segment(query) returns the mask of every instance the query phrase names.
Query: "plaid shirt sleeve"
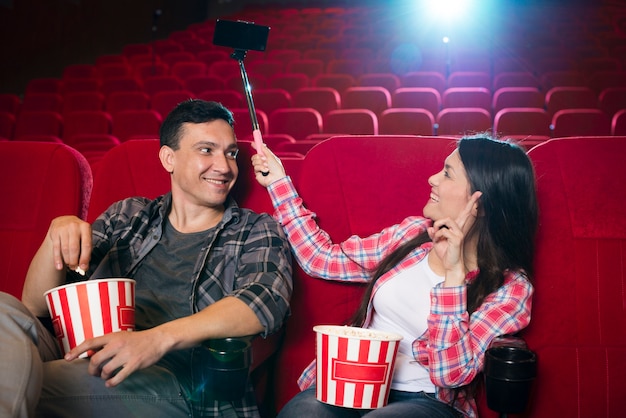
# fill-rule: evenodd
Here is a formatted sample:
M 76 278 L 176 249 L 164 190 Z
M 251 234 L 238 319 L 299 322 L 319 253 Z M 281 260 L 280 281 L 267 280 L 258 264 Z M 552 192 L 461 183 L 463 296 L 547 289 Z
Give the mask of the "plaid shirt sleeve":
M 469 317 L 467 310 L 466 287 L 444 287 L 440 284 L 431 290 L 431 312 L 428 318 L 428 331 L 412 344 L 417 359 L 423 364 L 428 365 L 432 382 L 441 388 L 453 388 L 469 384 L 483 368 L 484 354 L 492 340 L 501 335 L 514 333 L 529 325 L 533 288 L 526 276 L 518 272 L 508 272 L 503 286 L 495 292 L 486 297 L 482 305 Z
M 318 227 L 314 213 L 305 208 L 292 183 L 290 178 L 286 177 L 271 184 L 268 188 L 272 201 L 276 210 L 274 216 L 283 227 L 287 235 L 296 259 L 305 272 L 314 277 L 330 280 L 339 280 L 355 282 L 368 282 L 372 271 L 384 257 L 402 243 L 423 231 L 426 219 L 419 217 L 410 217 L 397 224 L 367 238 L 353 236 L 338 244 L 334 244 L 327 233 Z

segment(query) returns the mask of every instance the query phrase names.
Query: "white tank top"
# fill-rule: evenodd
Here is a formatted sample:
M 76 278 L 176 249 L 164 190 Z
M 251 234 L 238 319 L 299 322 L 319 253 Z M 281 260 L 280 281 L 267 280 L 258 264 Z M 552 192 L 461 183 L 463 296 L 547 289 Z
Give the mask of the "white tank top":
M 444 280 L 443 276 L 436 275 L 428 265 L 427 256 L 416 265 L 393 277 L 378 289 L 373 300 L 374 312 L 370 328 L 393 332 L 404 336 L 399 346 L 391 388 L 397 390 L 412 392 L 423 391 L 429 393 L 435 392 L 435 386 L 431 381 L 427 369 L 414 359 L 412 348 L 412 342 L 427 330 L 427 318 L 430 312 L 430 289 Z

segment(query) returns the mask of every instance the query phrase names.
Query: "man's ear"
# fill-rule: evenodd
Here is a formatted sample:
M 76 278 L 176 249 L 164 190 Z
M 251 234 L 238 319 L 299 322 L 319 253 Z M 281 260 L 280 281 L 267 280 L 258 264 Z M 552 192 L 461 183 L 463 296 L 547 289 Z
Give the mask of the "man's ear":
M 162 165 L 169 174 L 173 173 L 174 169 L 174 159 L 175 161 L 174 151 L 168 146 L 165 145 L 160 148 L 159 153 L 159 158 Z

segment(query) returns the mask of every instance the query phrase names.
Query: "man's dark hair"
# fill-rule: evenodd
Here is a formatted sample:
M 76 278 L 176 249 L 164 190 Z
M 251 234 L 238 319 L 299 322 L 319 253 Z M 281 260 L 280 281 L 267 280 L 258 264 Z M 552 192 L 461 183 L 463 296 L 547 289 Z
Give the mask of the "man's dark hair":
M 232 112 L 225 107 L 221 103 L 196 99 L 191 99 L 180 103 L 170 112 L 163 122 L 160 128 L 160 146 L 166 145 L 175 150 L 179 147 L 181 132 L 185 123 L 205 123 L 220 119 L 225 121 L 232 127 L 234 127 L 234 120 Z

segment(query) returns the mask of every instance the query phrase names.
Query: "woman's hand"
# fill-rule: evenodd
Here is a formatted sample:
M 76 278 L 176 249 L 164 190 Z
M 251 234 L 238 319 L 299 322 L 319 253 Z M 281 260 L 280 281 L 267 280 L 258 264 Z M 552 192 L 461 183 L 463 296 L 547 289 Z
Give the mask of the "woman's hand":
M 272 183 L 287 176 L 280 160 L 269 149 L 266 145 L 263 145 L 262 154 L 256 154 L 251 157 L 256 179 L 262 186 L 267 187 Z M 256 150 L 256 146 L 253 142 L 253 146 Z M 262 173 L 268 173 L 267 175 L 263 175 Z
M 434 245 L 433 249 L 442 261 L 445 272 L 445 286 L 458 286 L 463 284 L 468 271 L 467 261 L 464 256 L 463 251 L 463 247 L 465 236 L 474 221 L 468 222 L 475 217 L 475 205 L 483 193 L 477 191 L 470 198 L 466 206 L 456 219 L 446 218 L 435 221 L 432 227 L 427 230 L 432 240 Z

